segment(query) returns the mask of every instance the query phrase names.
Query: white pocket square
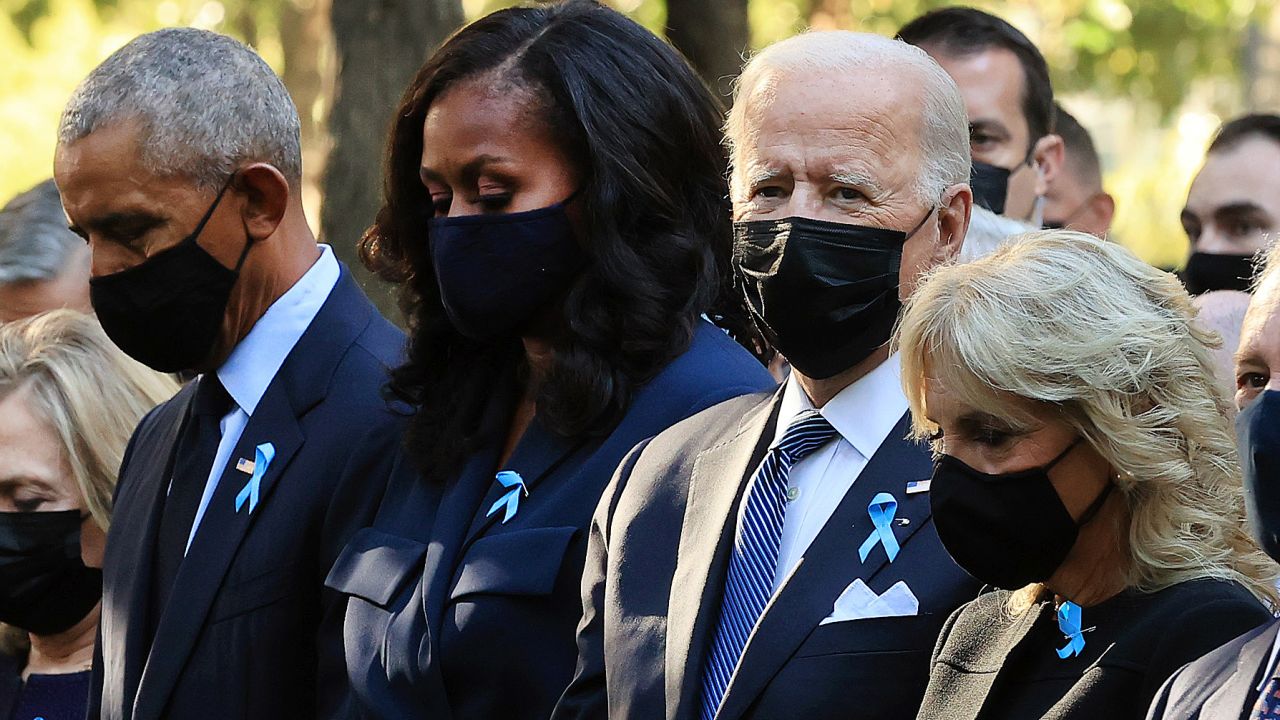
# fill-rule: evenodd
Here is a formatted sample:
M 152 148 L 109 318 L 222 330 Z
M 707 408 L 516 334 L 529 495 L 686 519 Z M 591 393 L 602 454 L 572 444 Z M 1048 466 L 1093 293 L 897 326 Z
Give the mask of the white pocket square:
M 880 595 L 876 595 L 861 579 L 857 579 L 847 587 L 835 601 L 831 615 L 822 620 L 820 624 L 875 618 L 913 616 L 919 614 L 919 601 L 904 581 L 897 582 Z

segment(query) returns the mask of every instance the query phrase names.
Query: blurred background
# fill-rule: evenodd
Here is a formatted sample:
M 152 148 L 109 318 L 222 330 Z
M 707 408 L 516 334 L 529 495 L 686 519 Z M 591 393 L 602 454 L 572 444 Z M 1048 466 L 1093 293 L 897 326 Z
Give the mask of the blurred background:
M 351 262 L 355 241 L 378 209 L 381 155 L 391 112 L 415 70 L 440 41 L 462 23 L 515 2 L 491 0 L 0 0 L 0 169 L 0 204 L 50 175 L 57 123 L 63 103 L 80 79 L 111 52 L 139 33 L 170 25 L 189 25 L 231 34 L 253 45 L 283 77 L 302 113 L 306 208 L 322 237 Z M 1004 17 L 1031 37 L 1045 53 L 1061 103 L 1092 132 L 1103 162 L 1106 188 L 1118 201 L 1114 237 L 1155 265 L 1173 269 L 1186 257 L 1187 241 L 1177 217 L 1210 136 L 1221 121 L 1244 111 L 1280 111 L 1280 19 L 1273 0 L 1006 0 L 969 3 Z M 613 5 L 672 41 L 727 101 L 742 54 L 809 27 L 853 29 L 892 35 L 902 24 L 928 9 L 953 3 L 930 0 L 608 0 Z M 371 287 L 385 308 L 388 296 Z

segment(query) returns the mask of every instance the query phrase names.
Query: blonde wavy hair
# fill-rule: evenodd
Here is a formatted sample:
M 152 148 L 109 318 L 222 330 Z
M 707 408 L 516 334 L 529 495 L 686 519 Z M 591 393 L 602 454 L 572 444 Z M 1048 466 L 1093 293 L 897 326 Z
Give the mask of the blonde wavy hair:
M 1120 246 L 1078 232 L 1048 231 L 1024 234 L 987 257 L 962 265 L 945 265 L 933 271 L 907 304 L 896 335 L 916 437 L 930 437 L 938 428 L 928 420 L 924 388 L 929 377 L 939 378 L 960 402 L 1025 428 L 1032 426 L 1032 417 L 1019 417 L 1007 401 L 1012 395 L 1053 411 L 1106 458 L 1118 475 L 1116 486 L 1129 507 L 1127 586 L 1149 593 L 1192 579 L 1213 578 L 1238 582 L 1271 608 L 1277 608 L 1276 564 L 1257 548 L 1247 532 L 1235 442 L 1226 413 L 1228 398 L 1214 380 L 1210 348 L 1219 342 L 1215 334 L 1198 326 L 1188 293 L 1173 275 L 1151 267 Z M 1015 594 L 1010 605 L 1027 604 L 1044 589 L 1037 584 Z
M 56 310 L 28 318 L 0 325 L 0 399 L 21 388 L 29 389 L 30 408 L 57 436 L 68 468 L 83 498 L 84 505 L 98 526 L 106 531 L 110 523 L 112 497 L 122 457 L 133 430 L 145 413 L 177 392 L 178 384 L 169 376 L 160 374 L 129 358 L 110 341 L 94 318 L 72 310 Z M 0 627 L 0 650 L 21 651 L 21 641 L 11 628 Z

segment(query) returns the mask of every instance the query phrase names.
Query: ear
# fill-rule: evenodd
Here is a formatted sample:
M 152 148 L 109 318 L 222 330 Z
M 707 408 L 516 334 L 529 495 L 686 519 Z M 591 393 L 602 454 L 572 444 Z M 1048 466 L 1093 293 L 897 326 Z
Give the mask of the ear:
M 284 217 L 290 201 L 291 191 L 288 181 L 278 169 L 268 163 L 255 163 L 240 169 L 237 173 L 234 187 L 245 199 L 241 212 L 243 221 L 249 235 L 255 242 L 265 240 L 274 233 Z
M 1038 197 L 1047 194 L 1049 186 L 1063 169 L 1065 162 L 1065 145 L 1060 135 L 1050 134 L 1041 138 L 1036 142 L 1033 154 L 1034 161 L 1039 170 L 1035 192 Z
M 939 262 L 945 262 L 958 255 L 963 243 L 970 220 L 973 202 L 972 190 L 966 182 L 949 187 L 942 197 L 938 212 L 938 238 L 935 247 L 935 259 Z
M 1092 211 L 1098 221 L 1099 225 L 1106 228 L 1106 234 L 1108 234 L 1113 221 L 1115 210 L 1115 202 L 1113 197 L 1109 194 L 1105 192 L 1099 192 L 1092 197 L 1089 202 Z

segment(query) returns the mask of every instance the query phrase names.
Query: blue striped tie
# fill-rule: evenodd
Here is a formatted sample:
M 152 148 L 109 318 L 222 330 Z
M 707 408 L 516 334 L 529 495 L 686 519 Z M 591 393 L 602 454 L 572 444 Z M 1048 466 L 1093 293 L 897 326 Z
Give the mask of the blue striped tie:
M 721 611 L 703 677 L 702 710 L 701 717 L 705 720 L 714 718 L 748 639 L 772 593 L 782 534 L 789 472 L 796 463 L 835 437 L 835 429 L 815 409 L 799 415 L 786 430 L 780 442 L 771 448 L 754 474 L 746 491 L 745 507 L 741 514 L 729 567 Z

